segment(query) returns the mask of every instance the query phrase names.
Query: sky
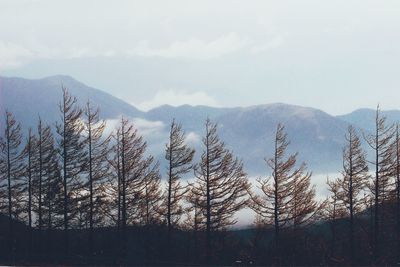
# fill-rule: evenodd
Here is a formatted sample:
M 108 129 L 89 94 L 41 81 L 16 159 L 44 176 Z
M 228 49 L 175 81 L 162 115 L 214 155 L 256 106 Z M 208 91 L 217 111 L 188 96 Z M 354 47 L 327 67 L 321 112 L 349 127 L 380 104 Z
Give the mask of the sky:
M 0 0 L 0 75 L 30 78 L 41 78 L 57 74 L 69 75 L 86 84 L 108 92 L 144 110 L 164 104 L 178 105 L 243 106 L 280 102 L 318 108 L 335 115 L 342 114 L 364 107 L 374 108 L 379 103 L 383 109 L 400 109 L 400 1 L 337 0 L 333 1 L 307 0 L 265 1 L 206 0 L 196 1 L 155 1 L 51 0 Z

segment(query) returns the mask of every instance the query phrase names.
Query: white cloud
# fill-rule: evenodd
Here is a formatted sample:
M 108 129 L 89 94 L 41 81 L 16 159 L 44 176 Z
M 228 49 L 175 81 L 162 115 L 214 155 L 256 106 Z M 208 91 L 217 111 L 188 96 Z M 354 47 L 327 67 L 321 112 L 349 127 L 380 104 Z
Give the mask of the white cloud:
M 112 49 L 95 49 L 87 47 L 63 47 L 51 48 L 37 42 L 33 42 L 23 45 L 18 43 L 3 41 L 0 40 L 0 70 L 11 69 L 17 68 L 34 60 L 41 59 L 73 59 L 78 58 L 101 57 L 114 57 L 117 53 Z
M 178 106 L 187 104 L 195 106 L 196 105 L 219 106 L 216 100 L 204 92 L 203 91 L 199 91 L 191 93 L 170 89 L 165 91 L 158 91 L 153 99 L 134 105 L 142 110 L 147 111 L 151 109 L 162 105 L 167 104 L 174 106 Z
M 159 121 L 152 121 L 140 118 L 134 118 L 129 120 L 133 123 L 134 128 L 138 130 L 140 134 L 144 136 L 148 136 L 155 133 L 161 132 L 165 126 L 163 122 Z M 106 127 L 104 132 L 105 136 L 110 134 L 116 129 L 119 127 L 121 121 L 119 117 L 115 119 L 110 119 L 106 120 Z
M 139 130 L 140 134 L 144 136 L 148 136 L 155 133 L 161 132 L 165 126 L 163 122 L 159 121 L 151 121 L 140 118 L 134 118 L 133 121 L 134 126 Z
M 215 58 L 238 51 L 248 45 L 251 41 L 247 38 L 241 38 L 236 32 L 231 32 L 209 42 L 199 39 L 193 38 L 186 41 L 176 41 L 172 43 L 167 47 L 158 49 L 150 47 L 148 41 L 144 40 L 140 41 L 137 46 L 130 50 L 127 54 L 148 57 L 160 56 L 158 57 L 173 58 L 181 58 L 199 60 L 206 60 Z
M 62 45 L 57 47 L 45 44 L 34 38 L 27 41 L 12 42 L 0 40 L 0 70 L 10 69 L 14 69 L 35 60 L 44 59 L 71 59 L 101 57 L 114 57 L 123 55 L 129 56 L 176 58 L 191 60 L 208 60 L 218 58 L 225 55 L 234 53 L 240 50 L 249 51 L 253 54 L 275 48 L 281 45 L 283 41 L 282 36 L 278 36 L 270 40 L 256 41 L 247 37 L 242 37 L 235 32 L 230 32 L 210 41 L 206 41 L 202 39 L 192 38 L 185 41 L 173 41 L 169 46 L 158 48 L 153 48 L 147 40 L 137 41 L 134 44 L 132 49 L 128 49 L 105 44 L 102 48 L 92 44 L 86 44 Z
M 115 129 L 119 126 L 120 120 L 121 119 L 109 119 L 104 122 L 106 122 L 106 126 L 104 131 L 104 135 L 107 136 L 113 133 Z
M 280 47 L 284 42 L 285 41 L 285 37 L 282 35 L 278 35 L 272 39 L 261 44 L 257 44 L 250 48 L 251 53 L 256 54 L 261 52 L 268 51 L 272 49 Z
M 18 67 L 28 61 L 33 57 L 33 52 L 20 45 L 13 43 L 0 41 L 0 70 L 5 69 L 15 68 Z
M 185 141 L 185 143 L 190 145 L 193 146 L 199 143 L 201 139 L 201 138 L 197 133 L 193 132 L 189 132 L 186 136 Z

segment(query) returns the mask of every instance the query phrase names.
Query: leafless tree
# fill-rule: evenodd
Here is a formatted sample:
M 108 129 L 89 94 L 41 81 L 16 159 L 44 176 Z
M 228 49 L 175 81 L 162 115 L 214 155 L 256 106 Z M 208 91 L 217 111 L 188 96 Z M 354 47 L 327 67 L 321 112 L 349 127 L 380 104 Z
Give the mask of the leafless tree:
M 59 107 L 61 115 L 61 122 L 57 123 L 56 127 L 56 131 L 58 135 L 59 158 L 61 164 L 63 184 L 63 210 L 64 230 L 65 238 L 64 243 L 66 256 L 68 253 L 68 230 L 73 219 L 76 219 L 76 214 L 79 210 L 77 207 L 79 200 L 79 196 L 82 189 L 82 176 L 86 166 L 85 166 L 87 154 L 85 149 L 86 143 L 83 137 L 84 125 L 81 118 L 82 110 L 77 105 L 77 99 L 71 95 L 65 87 L 62 88 L 63 97 Z
M 192 192 L 198 198 L 198 204 L 203 216 L 201 222 L 205 224 L 206 236 L 206 243 L 207 261 L 210 257 L 211 241 L 211 232 L 223 229 L 236 223 L 234 216 L 235 213 L 247 205 L 247 191 L 249 184 L 244 170 L 242 161 L 235 157 L 232 152 L 228 150 L 218 136 L 217 131 L 217 125 L 207 119 L 205 126 L 206 133 L 203 139 L 204 150 L 202 154 L 200 162 L 195 167 L 195 172 L 196 180 Z
M 88 177 L 87 181 L 84 185 L 85 190 L 81 199 L 84 203 L 85 212 L 89 225 L 90 232 L 89 237 L 89 249 L 92 255 L 93 251 L 93 237 L 94 227 L 103 220 L 102 207 L 106 202 L 105 200 L 106 196 L 105 183 L 108 173 L 107 155 L 109 148 L 110 137 L 104 137 L 103 135 L 106 125 L 105 121 L 101 121 L 99 117 L 99 109 L 93 109 L 89 100 L 84 111 L 84 131 L 86 139 L 87 162 L 87 171 Z
M 343 165 L 342 178 L 340 181 L 342 193 L 338 199 L 346 206 L 350 224 L 349 228 L 350 250 L 350 255 L 351 265 L 354 261 L 354 237 L 355 233 L 354 226 L 354 216 L 364 208 L 364 203 L 363 199 L 365 196 L 364 192 L 369 181 L 368 166 L 366 159 L 366 154 L 362 148 L 361 141 L 356 132 L 353 126 L 349 126 L 347 133 L 345 137 L 346 141 L 346 145 L 343 150 Z
M 158 169 L 158 163 L 150 168 L 147 169 L 143 181 L 144 185 L 144 189 L 141 193 L 140 199 L 141 198 L 138 211 L 139 211 L 140 224 L 147 226 L 150 225 L 157 224 L 161 222 L 160 213 L 161 205 L 161 201 L 163 196 L 161 188 L 161 178 Z
M 1 195 L 6 197 L 2 198 L 1 209 L 7 209 L 9 229 L 9 248 L 13 251 L 12 247 L 13 247 L 12 241 L 13 235 L 13 219 L 19 219 L 19 215 L 22 213 L 22 209 L 21 205 L 22 201 L 21 197 L 22 189 L 22 179 L 25 168 L 23 162 L 24 153 L 21 153 L 21 148 L 20 148 L 22 136 L 20 124 L 16 122 L 15 118 L 10 112 L 6 111 L 5 128 L 5 132 L 3 137 L 0 137 L 0 146 L 1 150 L 0 157 L 0 181 Z
M 395 176 L 395 193 L 396 213 L 396 237 L 398 249 L 400 249 L 400 134 L 399 123 L 397 123 L 395 132 L 394 149 L 395 149 L 394 170 L 393 172 Z
M 118 208 L 117 207 L 118 219 L 122 233 L 122 244 L 121 253 L 124 258 L 126 254 L 126 230 L 128 224 L 140 224 L 142 212 L 140 208 L 143 203 L 143 193 L 150 187 L 149 179 L 157 178 L 152 182 L 159 180 L 158 168 L 158 164 L 154 163 L 154 158 L 151 156 L 146 156 L 146 152 L 147 144 L 139 134 L 137 130 L 128 120 L 121 118 L 121 123 L 116 133 L 116 142 L 113 149 L 115 153 L 112 165 L 116 168 L 117 174 L 116 176 L 118 180 L 110 182 L 114 188 L 110 191 L 116 193 L 112 198 L 117 200 Z
M 274 146 L 274 157 L 265 160 L 272 171 L 272 176 L 265 179 L 258 178 L 258 186 L 261 191 L 261 196 L 249 190 L 251 198 L 250 207 L 263 219 L 264 223 L 274 226 L 275 238 L 275 248 L 279 250 L 280 231 L 284 228 L 291 227 L 297 228 L 310 222 L 314 219 L 321 206 L 315 199 L 315 188 L 310 185 L 310 181 L 311 173 L 307 172 L 305 163 L 296 168 L 297 153 L 290 155 L 286 158 L 286 151 L 289 144 L 283 125 L 278 124 L 275 137 Z
M 330 193 L 327 199 L 326 204 L 324 208 L 324 214 L 325 219 L 329 222 L 331 230 L 331 238 L 330 253 L 330 257 L 336 262 L 340 261 L 336 257 L 336 252 L 335 254 L 336 249 L 337 239 L 337 221 L 345 217 L 346 215 L 346 208 L 343 202 L 339 201 L 344 197 L 342 197 L 343 193 L 342 188 L 342 182 L 340 178 L 336 178 L 335 180 L 330 180 L 328 177 L 326 183 Z
M 35 137 L 32 132 L 32 131 L 31 127 L 28 132 L 28 136 L 24 150 L 24 155 L 26 155 L 27 159 L 27 161 L 25 175 L 27 179 L 26 181 L 27 201 L 27 207 L 28 223 L 29 229 L 31 229 L 33 224 L 32 221 L 33 207 L 32 209 L 33 203 L 33 190 L 34 186 L 33 185 L 34 181 L 35 169 L 36 166 L 35 161 L 36 146 L 37 142 Z
M 164 214 L 167 220 L 168 232 L 167 243 L 168 241 L 168 249 L 171 249 L 171 231 L 174 226 L 175 228 L 185 211 L 183 205 L 182 201 L 185 195 L 188 191 L 188 187 L 181 184 L 181 178 L 193 168 L 192 162 L 195 151 L 187 146 L 185 143 L 185 135 L 182 130 L 182 126 L 173 120 L 171 124 L 169 136 L 169 141 L 166 147 L 166 152 L 165 157 L 168 162 L 167 181 L 167 188 L 164 199 L 162 214 Z
M 388 199 L 390 190 L 389 186 L 391 184 L 390 180 L 392 175 L 393 155 L 393 149 L 392 142 L 394 135 L 394 125 L 388 126 L 386 124 L 386 117 L 382 116 L 380 110 L 379 105 L 376 110 L 375 123 L 375 132 L 368 135 L 364 134 L 365 140 L 374 152 L 374 159 L 370 162 L 375 168 L 375 175 L 374 180 L 369 187 L 374 197 L 374 250 L 375 258 L 378 259 L 380 250 L 380 221 L 382 217 L 380 213 L 380 206 Z

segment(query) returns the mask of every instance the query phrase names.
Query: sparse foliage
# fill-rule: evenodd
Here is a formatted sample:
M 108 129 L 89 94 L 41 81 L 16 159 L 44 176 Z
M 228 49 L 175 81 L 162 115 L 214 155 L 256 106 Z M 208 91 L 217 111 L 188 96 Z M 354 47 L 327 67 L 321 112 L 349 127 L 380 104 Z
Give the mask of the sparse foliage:
M 247 202 L 247 190 L 249 186 L 246 174 L 243 169 L 243 163 L 237 158 L 226 148 L 224 143 L 219 138 L 217 132 L 217 125 L 207 119 L 205 126 L 205 135 L 203 139 L 204 150 L 202 154 L 200 162 L 196 165 L 195 170 L 196 181 L 193 186 L 192 193 L 197 201 L 197 205 L 201 211 L 202 215 L 201 222 L 205 225 L 207 244 L 207 252 L 209 257 L 211 246 L 211 232 L 223 229 L 236 223 L 234 216 L 236 212 L 246 206 Z

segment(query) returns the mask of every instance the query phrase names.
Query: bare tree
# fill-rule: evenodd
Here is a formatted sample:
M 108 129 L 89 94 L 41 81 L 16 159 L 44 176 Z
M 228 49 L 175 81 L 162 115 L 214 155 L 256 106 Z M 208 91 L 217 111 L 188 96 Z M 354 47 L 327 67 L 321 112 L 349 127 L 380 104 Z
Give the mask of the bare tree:
M 354 226 L 354 217 L 356 213 L 360 212 L 363 208 L 364 203 L 363 198 L 365 197 L 364 192 L 369 180 L 368 167 L 366 159 L 366 155 L 361 146 L 361 141 L 356 132 L 353 126 L 349 126 L 347 133 L 345 137 L 346 141 L 346 145 L 343 150 L 343 167 L 341 183 L 341 189 L 343 192 L 340 196 L 339 200 L 342 201 L 347 209 L 347 213 L 349 216 L 350 227 L 349 225 L 350 253 L 351 264 L 354 264 L 354 237 L 355 233 Z
M 330 195 L 328 196 L 326 204 L 324 210 L 325 214 L 324 218 L 328 220 L 330 225 L 331 231 L 330 257 L 337 262 L 335 250 L 336 252 L 337 230 L 337 220 L 346 217 L 346 208 L 341 200 L 343 192 L 342 189 L 342 182 L 340 178 L 336 178 L 335 180 L 330 180 L 328 177 L 326 182 Z
M 319 203 L 315 200 L 315 186 L 311 186 L 311 173 L 306 171 L 306 165 L 303 163 L 300 167 L 301 171 L 296 175 L 294 176 L 293 185 L 294 186 L 291 206 L 290 218 L 293 225 L 294 230 L 312 223 L 318 218 L 318 212 L 322 209 L 323 204 Z
M 86 138 L 87 164 L 88 179 L 84 186 L 88 194 L 85 194 L 82 200 L 80 201 L 87 202 L 87 198 L 89 203 L 83 204 L 86 209 L 87 219 L 89 222 L 90 235 L 89 236 L 89 249 L 91 254 L 93 254 L 93 236 L 94 226 L 101 221 L 103 216 L 101 215 L 102 206 L 105 202 L 106 194 L 104 186 L 108 171 L 107 158 L 107 154 L 109 149 L 108 144 L 109 146 L 110 137 L 104 137 L 103 134 L 106 126 L 105 121 L 101 121 L 99 118 L 99 109 L 93 109 L 89 100 L 84 111 L 84 130 Z
M 193 250 L 195 254 L 197 260 L 199 253 L 199 237 L 198 232 L 205 229 L 205 225 L 203 223 L 203 218 L 202 220 L 203 215 L 200 204 L 200 197 L 192 191 L 194 190 L 194 186 L 189 185 L 189 189 L 185 197 L 186 203 L 189 205 L 185 209 L 186 217 L 183 224 L 183 229 L 185 229 L 192 232 L 191 238 L 188 243 L 189 247 L 193 243 Z
M 18 219 L 22 209 L 21 205 L 22 201 L 21 197 L 21 179 L 23 175 L 24 169 L 23 159 L 24 153 L 22 153 L 20 148 L 22 136 L 20 124 L 16 122 L 12 113 L 6 111 L 5 130 L 4 136 L 0 138 L 0 146 L 1 150 L 0 159 L 0 182 L 2 194 L 8 199 L 2 203 L 2 209 L 7 208 L 9 231 L 8 235 L 9 237 L 9 248 L 13 251 L 12 247 L 13 231 L 13 219 Z
M 396 124 L 396 129 L 394 145 L 395 149 L 395 161 L 394 167 L 395 181 L 395 193 L 396 213 L 396 232 L 397 248 L 399 251 L 400 247 L 400 134 L 399 123 Z
M 278 124 L 275 137 L 274 153 L 274 157 L 265 161 L 272 170 L 271 177 L 264 179 L 258 179 L 259 188 L 261 191 L 261 196 L 249 191 L 251 198 L 250 207 L 263 219 L 266 224 L 271 224 L 274 226 L 275 238 L 275 248 L 279 250 L 280 231 L 284 228 L 291 226 L 298 227 L 306 224 L 312 220 L 319 210 L 320 206 L 315 200 L 315 189 L 310 184 L 311 173 L 306 172 L 306 166 L 303 162 L 297 169 L 296 164 L 297 153 L 291 155 L 286 157 L 285 153 L 289 144 L 283 125 Z
M 380 234 L 380 221 L 381 217 L 380 210 L 380 205 L 388 199 L 390 190 L 389 191 L 390 179 L 392 174 L 393 152 L 392 140 L 394 135 L 394 125 L 388 126 L 386 124 L 386 117 L 381 115 L 379 105 L 376 110 L 375 123 L 375 134 L 364 135 L 365 140 L 374 152 L 374 160 L 369 162 L 375 167 L 375 175 L 374 180 L 370 186 L 370 190 L 374 196 L 374 250 L 375 258 L 378 259 L 380 250 L 380 242 L 379 238 Z
M 48 162 L 44 166 L 43 170 L 44 178 L 42 182 L 42 212 L 42 227 L 46 227 L 49 231 L 55 228 L 58 228 L 62 226 L 64 222 L 63 221 L 63 182 L 60 165 L 58 164 L 57 153 L 53 147 L 48 147 L 53 150 L 49 150 Z
M 139 217 L 140 223 L 146 226 L 156 224 L 161 222 L 160 213 L 160 209 L 162 197 L 163 196 L 160 184 L 161 183 L 161 179 L 158 168 L 158 163 L 150 168 L 146 169 L 143 181 L 144 185 L 144 190 L 141 192 L 139 208 Z
M 106 189 L 107 199 L 108 204 L 106 205 L 109 207 L 106 211 L 106 215 L 109 217 L 112 222 L 116 224 L 118 230 L 120 230 L 121 222 L 121 203 L 122 195 L 121 188 L 122 190 L 121 181 L 121 136 L 120 132 L 121 128 L 119 128 L 112 134 L 110 140 L 111 146 L 108 154 L 107 155 L 107 161 L 111 169 L 108 178 L 108 185 Z
M 63 183 L 63 209 L 65 242 L 65 254 L 68 255 L 68 230 L 70 227 L 71 222 L 76 216 L 79 194 L 82 187 L 81 177 L 85 168 L 86 157 L 85 144 L 83 137 L 84 126 L 81 119 L 82 111 L 77 105 L 77 99 L 69 94 L 68 90 L 64 86 L 62 89 L 63 97 L 59 106 L 61 115 L 61 122 L 56 124 L 56 128 L 59 139 L 58 141 Z
M 185 201 L 189 204 L 187 208 L 185 209 L 186 217 L 184 225 L 184 228 L 196 232 L 200 230 L 204 230 L 205 226 L 202 222 L 202 211 L 200 205 L 200 197 L 192 191 L 195 190 L 193 186 L 190 186 L 188 192 L 185 196 Z
M 117 142 L 114 146 L 113 150 L 117 153 L 113 162 L 113 166 L 117 168 L 117 183 L 113 182 L 111 183 L 114 187 L 112 192 L 117 193 L 114 198 L 118 204 L 118 221 L 120 221 L 120 227 L 122 231 L 122 246 L 121 251 L 124 258 L 126 254 L 126 230 L 128 224 L 136 224 L 140 222 L 140 205 L 143 204 L 143 194 L 149 186 L 148 181 L 149 177 L 154 178 L 158 170 L 158 165 L 154 163 L 154 158 L 150 156 L 145 156 L 147 144 L 139 134 L 132 123 L 122 117 L 120 126 L 117 130 Z
M 37 129 L 37 152 L 35 155 L 39 158 L 37 158 L 35 171 L 37 172 L 34 183 L 35 187 L 34 193 L 37 200 L 37 204 L 35 208 L 38 216 L 37 224 L 40 231 L 45 223 L 44 216 L 45 211 L 44 205 L 46 205 L 47 218 L 46 223 L 50 229 L 49 220 L 52 216 L 48 213 L 51 212 L 51 207 L 48 207 L 51 201 L 52 203 L 54 198 L 59 197 L 57 191 L 49 192 L 49 190 L 55 190 L 55 188 L 50 188 L 52 183 L 59 182 L 56 177 L 60 178 L 58 169 L 58 161 L 54 138 L 51 127 L 47 125 L 43 125 L 42 119 L 39 117 Z M 46 198 L 46 204 L 44 202 Z
M 37 144 L 35 136 L 32 133 L 32 129 L 30 128 L 28 132 L 28 136 L 24 150 L 24 154 L 26 155 L 27 159 L 26 169 L 25 174 L 27 178 L 26 184 L 27 196 L 27 205 L 28 223 L 29 229 L 31 229 L 33 224 L 32 225 L 33 203 L 33 186 L 35 171 L 36 164 L 35 163 L 36 144 Z
M 163 207 L 166 207 L 166 211 L 162 212 L 166 215 L 168 230 L 168 245 L 170 242 L 171 229 L 176 226 L 184 212 L 182 200 L 187 192 L 188 191 L 188 187 L 181 184 L 181 180 L 182 176 L 189 172 L 193 167 L 191 163 L 195 152 L 194 149 L 189 148 L 185 143 L 185 135 L 180 124 L 176 123 L 174 119 L 171 125 L 169 138 L 169 142 L 166 146 L 166 152 L 165 157 L 168 162 L 167 183 L 167 188 Z
M 236 221 L 233 216 L 239 210 L 246 206 L 247 202 L 247 191 L 249 184 L 244 170 L 242 161 L 235 157 L 232 152 L 227 149 L 224 144 L 219 138 L 217 132 L 217 125 L 207 119 L 205 125 L 206 134 L 203 139 L 204 150 L 202 154 L 200 162 L 195 167 L 195 172 L 196 180 L 192 192 L 197 197 L 199 206 L 203 215 L 202 221 L 205 225 L 206 231 L 206 244 L 207 260 L 210 260 L 211 238 L 211 232 L 223 229 L 236 223 Z

